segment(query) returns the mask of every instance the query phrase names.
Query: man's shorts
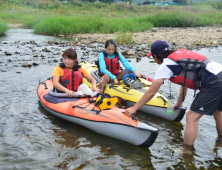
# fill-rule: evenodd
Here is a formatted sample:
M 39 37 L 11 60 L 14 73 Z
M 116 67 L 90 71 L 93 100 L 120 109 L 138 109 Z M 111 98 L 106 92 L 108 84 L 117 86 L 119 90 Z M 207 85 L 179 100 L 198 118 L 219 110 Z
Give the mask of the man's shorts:
M 199 92 L 196 96 L 191 106 L 190 110 L 201 114 L 208 115 L 212 116 L 214 112 L 218 109 L 218 110 L 222 111 L 222 72 L 221 72 L 215 76 L 212 80 L 203 87 L 201 88 Z

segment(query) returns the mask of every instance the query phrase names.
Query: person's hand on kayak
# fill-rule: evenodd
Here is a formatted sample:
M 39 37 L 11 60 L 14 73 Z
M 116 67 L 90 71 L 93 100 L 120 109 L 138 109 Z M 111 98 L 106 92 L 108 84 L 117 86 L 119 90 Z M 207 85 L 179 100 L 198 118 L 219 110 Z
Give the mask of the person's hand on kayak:
M 129 107 L 131 108 L 127 108 L 125 111 L 125 114 L 129 116 L 135 113 L 136 111 L 137 110 L 132 107 Z
M 119 83 L 117 79 L 112 80 L 115 82 L 112 84 L 117 85 L 119 84 Z
M 67 96 L 71 98 L 73 94 L 76 94 L 74 92 L 68 89 L 66 89 L 65 92 L 67 95 Z
M 91 89 L 95 92 L 102 92 L 102 90 L 96 87 L 96 88 Z
M 139 74 L 142 76 L 139 78 L 142 78 L 146 80 L 147 80 L 147 77 L 145 75 Z
M 176 110 L 177 107 L 183 107 L 182 103 L 175 103 L 173 107 L 173 110 Z

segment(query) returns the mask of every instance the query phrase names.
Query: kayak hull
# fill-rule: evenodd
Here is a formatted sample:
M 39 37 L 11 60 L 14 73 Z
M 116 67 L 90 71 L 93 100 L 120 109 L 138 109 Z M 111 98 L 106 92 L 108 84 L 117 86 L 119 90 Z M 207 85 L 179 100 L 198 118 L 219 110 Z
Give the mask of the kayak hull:
M 52 83 L 51 80 L 48 80 L 39 84 L 38 92 L 39 100 L 42 106 L 49 112 L 53 115 L 57 117 L 76 124 L 80 125 L 100 134 L 108 136 L 136 145 L 144 147 L 150 147 L 155 141 L 158 135 L 159 130 L 156 128 L 148 125 L 137 120 L 133 120 L 132 118 L 128 116 L 123 113 L 124 110 L 119 108 L 115 106 L 113 110 L 105 110 L 98 113 L 92 110 L 92 105 L 89 101 L 87 104 L 88 98 L 82 98 L 77 101 L 68 101 L 64 103 L 51 104 L 45 100 L 44 95 L 48 95 L 48 91 L 53 88 L 51 87 Z M 88 107 L 81 107 L 79 103 L 83 103 Z M 58 106 L 65 107 L 62 109 Z M 99 109 L 95 107 L 95 110 Z M 60 108 L 60 109 L 55 108 Z
M 169 99 L 159 92 L 157 92 L 153 98 L 147 103 L 139 109 L 141 111 L 145 113 L 157 116 L 163 118 L 167 120 L 179 122 L 183 119 L 184 116 L 187 108 L 185 107 L 179 107 L 170 114 L 167 114 L 167 100 Z M 149 88 L 152 83 L 150 81 L 139 78 L 139 81 L 145 84 L 146 86 L 140 89 L 132 89 L 128 87 L 123 84 L 117 85 L 107 84 L 104 93 L 107 93 L 111 96 L 116 96 L 120 97 L 126 101 L 129 107 L 133 106 L 135 103 L 139 101 L 144 94 Z M 84 68 L 95 78 L 98 83 L 100 79 L 98 72 L 98 70 L 96 66 L 90 63 L 83 62 L 79 64 Z M 90 88 L 92 88 L 91 84 L 85 79 L 82 81 L 87 84 Z
M 167 109 L 164 107 L 159 107 L 148 105 L 144 105 L 138 110 L 155 116 L 156 116 L 169 120 L 179 122 L 182 120 L 185 114 L 186 110 L 186 108 L 182 107 L 177 108 L 177 109 L 170 114 L 167 113 Z M 127 101 L 128 106 L 131 107 L 135 105 L 135 103 L 133 102 Z

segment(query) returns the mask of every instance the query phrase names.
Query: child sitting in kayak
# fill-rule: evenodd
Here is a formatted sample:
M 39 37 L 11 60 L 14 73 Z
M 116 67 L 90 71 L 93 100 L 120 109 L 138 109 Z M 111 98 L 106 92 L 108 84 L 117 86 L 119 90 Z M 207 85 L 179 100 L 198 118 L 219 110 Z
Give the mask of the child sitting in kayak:
M 143 76 L 137 72 L 135 68 L 129 64 L 129 62 L 123 57 L 121 53 L 117 51 L 117 47 L 115 41 L 112 39 L 110 39 L 106 41 L 105 46 L 105 50 L 99 54 L 99 64 L 98 64 L 101 76 L 102 76 L 100 80 L 99 87 L 103 92 L 107 83 L 113 82 L 114 85 L 118 85 L 120 80 L 122 80 L 125 74 L 125 70 L 127 69 L 131 69 L 136 76 L 136 77 L 143 78 Z M 120 70 L 120 65 L 119 60 L 125 68 L 127 68 L 121 71 Z
M 77 55 L 76 51 L 74 49 L 70 48 L 66 50 L 65 50 L 63 54 L 62 53 L 63 58 L 63 62 L 54 68 L 52 76 L 53 80 L 53 85 L 57 90 L 59 92 L 64 92 L 66 93 L 68 97 L 72 97 L 78 89 L 81 84 L 82 84 L 83 78 L 83 77 L 87 79 L 92 85 L 92 90 L 98 92 L 102 91 L 100 90 L 96 87 L 96 80 L 83 68 L 78 64 Z

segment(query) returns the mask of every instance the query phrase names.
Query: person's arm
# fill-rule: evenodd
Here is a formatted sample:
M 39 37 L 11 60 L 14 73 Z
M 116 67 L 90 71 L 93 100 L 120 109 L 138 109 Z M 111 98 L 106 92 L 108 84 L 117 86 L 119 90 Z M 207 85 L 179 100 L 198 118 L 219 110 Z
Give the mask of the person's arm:
M 127 59 L 124 58 L 120 52 L 119 53 L 118 51 L 119 55 L 118 57 L 122 64 L 125 68 L 130 69 L 134 72 L 136 69 L 129 63 Z
M 153 97 L 158 91 L 160 87 L 163 83 L 165 79 L 157 79 L 155 80 L 154 80 L 150 87 L 144 94 L 142 97 L 134 106 L 127 109 L 126 108 L 125 114 L 129 115 L 129 117 L 132 113 L 133 114 L 140 108 L 145 104 L 150 101 Z
M 176 107 L 183 107 L 182 102 L 183 104 L 183 100 L 185 99 L 187 93 L 187 89 L 189 88 L 182 86 L 180 88 L 178 99 L 176 103 L 175 103 L 173 108 L 174 108 L 175 111 Z
M 119 54 L 119 59 L 125 68 L 127 68 L 131 69 L 136 76 L 140 78 L 142 77 L 140 73 L 132 66 L 131 65 L 128 61 L 128 60 L 124 58 L 120 52 L 118 52 Z
M 100 70 L 103 74 L 107 74 L 112 80 L 116 79 L 116 76 L 114 75 L 106 69 L 105 59 L 104 58 L 104 54 L 101 52 L 99 56 L 99 62 Z
M 142 75 L 136 70 L 134 70 L 134 75 L 135 73 L 136 77 L 142 78 Z
M 74 92 L 61 85 L 59 82 L 59 76 L 55 76 L 57 75 L 53 76 L 53 86 L 57 89 L 66 93 L 68 97 L 72 97 L 72 94 L 76 94 Z
M 99 89 L 96 87 L 96 80 L 90 75 L 89 75 L 85 77 L 90 83 L 91 81 L 92 87 L 93 92 L 94 91 L 101 92 L 103 91 Z

